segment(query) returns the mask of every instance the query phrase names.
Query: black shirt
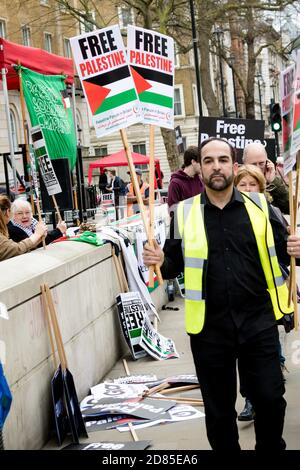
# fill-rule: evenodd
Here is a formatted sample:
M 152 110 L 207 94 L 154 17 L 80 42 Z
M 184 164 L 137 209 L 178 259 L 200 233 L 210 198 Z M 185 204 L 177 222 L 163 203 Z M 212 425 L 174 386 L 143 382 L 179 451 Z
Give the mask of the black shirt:
M 201 196 L 201 202 L 204 206 L 204 219 L 208 244 L 208 260 L 204 270 L 206 274 L 203 283 L 206 305 L 206 314 L 204 327 L 199 336 L 205 341 L 229 344 L 236 340 L 241 343 L 262 331 L 275 325 L 275 318 L 263 271 L 253 230 L 242 196 L 235 188 L 230 202 L 222 209 L 211 204 L 205 192 Z M 164 277 L 173 277 L 183 270 L 184 264 L 181 246 L 181 239 L 167 239 L 164 247 L 165 261 L 161 269 Z M 286 230 L 274 213 L 270 210 L 270 221 L 272 225 L 278 259 L 285 264 L 289 264 L 289 257 L 286 252 Z M 174 223 L 172 219 L 170 232 L 173 236 Z

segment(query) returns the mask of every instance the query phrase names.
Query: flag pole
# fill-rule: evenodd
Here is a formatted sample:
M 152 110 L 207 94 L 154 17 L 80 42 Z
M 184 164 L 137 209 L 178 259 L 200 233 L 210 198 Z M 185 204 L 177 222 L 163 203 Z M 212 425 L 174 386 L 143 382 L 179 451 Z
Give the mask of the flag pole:
M 129 168 L 134 189 L 140 210 L 144 227 L 147 237 L 149 243 L 153 248 L 153 239 L 151 245 L 151 239 L 149 231 L 149 227 L 147 221 L 144 203 L 141 194 L 136 174 L 132 156 L 130 147 L 129 146 L 126 132 L 124 129 L 120 129 L 121 137 L 126 154 Z M 163 281 L 159 266 L 156 264 L 155 269 L 159 284 L 162 285 Z
M 24 134 L 25 143 L 26 155 L 26 160 L 28 164 L 29 154 L 28 149 L 29 147 L 28 142 L 28 138 L 25 126 L 25 108 L 23 87 L 22 78 L 21 68 L 18 69 L 18 70 L 20 89 L 20 97 L 21 105 L 22 119 Z M 42 222 L 41 210 L 39 196 L 36 190 L 36 204 L 38 215 L 39 222 Z M 43 236 L 42 239 L 43 248 L 46 249 L 45 236 Z M 31 193 L 31 203 L 33 209 L 33 196 Z M 19 68 L 21 66 L 20 61 L 18 61 Z M 29 177 L 31 178 L 31 174 Z M 31 183 L 32 185 L 32 180 Z
M 28 135 L 26 129 L 26 119 L 25 110 L 24 95 L 22 78 L 21 65 L 20 61 L 18 59 L 18 67 L 19 65 L 18 72 L 19 79 L 20 93 L 21 110 L 22 118 L 22 123 L 24 136 L 25 148 L 26 159 L 27 165 L 30 165 L 29 148 Z M 29 172 L 29 179 L 31 192 L 30 197 L 32 211 L 35 212 L 34 206 L 33 193 L 33 187 L 32 176 Z

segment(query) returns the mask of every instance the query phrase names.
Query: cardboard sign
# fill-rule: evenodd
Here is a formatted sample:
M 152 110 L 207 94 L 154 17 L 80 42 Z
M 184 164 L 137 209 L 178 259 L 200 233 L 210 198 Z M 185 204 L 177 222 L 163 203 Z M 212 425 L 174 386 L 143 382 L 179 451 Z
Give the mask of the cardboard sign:
M 107 441 L 101 442 L 95 442 L 75 445 L 71 444 L 63 448 L 62 450 L 78 450 L 83 451 L 81 450 L 104 451 L 112 451 L 125 450 L 129 451 L 144 450 L 151 445 L 151 440 L 142 440 L 144 441 L 132 442 L 111 442 Z M 118 462 L 113 461 L 114 457 L 110 455 L 112 461 L 109 463 L 114 464 L 114 463 L 118 464 Z
M 155 31 L 144 29 L 129 25 L 127 31 L 127 44 L 128 58 L 136 88 L 142 108 L 143 118 L 143 123 L 156 125 L 162 127 L 174 129 L 174 40 L 170 37 L 166 36 Z
M 143 393 L 148 390 L 148 387 L 143 384 L 130 384 L 124 383 L 120 384 L 112 383 L 101 383 L 97 385 L 92 387 L 91 388 L 91 393 L 95 398 L 100 399 L 116 398 L 121 399 L 125 399 L 134 398 L 138 396 L 142 396 Z
M 246 145 L 254 142 L 266 145 L 264 141 L 264 133 L 265 123 L 263 120 L 241 119 L 222 118 L 210 117 L 199 117 L 200 142 L 201 143 L 211 137 L 218 137 L 226 139 L 237 151 L 238 160 L 241 164 L 242 160 L 243 151 Z
M 205 414 L 201 411 L 189 405 L 176 405 L 167 412 L 161 419 L 153 420 L 141 423 L 134 424 L 133 427 L 135 429 L 140 429 L 153 426 L 164 423 L 171 422 L 175 422 L 201 418 L 205 417 Z M 127 424 L 117 427 L 118 431 L 122 432 L 129 431 L 129 428 Z
M 93 419 L 93 418 L 111 415 L 117 415 L 132 416 L 144 419 L 152 419 L 167 411 L 175 405 L 174 401 L 168 400 L 156 400 L 151 398 L 121 401 L 116 403 L 103 403 L 101 399 L 99 400 L 92 396 L 85 398 L 85 405 L 81 404 L 82 414 L 86 420 Z
M 147 355 L 144 349 L 140 345 L 141 333 L 146 313 L 139 292 L 129 292 L 127 293 L 122 293 L 117 296 L 117 304 L 120 322 L 123 333 L 128 346 L 134 359 L 138 359 Z
M 151 323 L 147 317 L 145 317 L 142 330 L 141 335 L 140 345 L 156 360 L 162 360 L 174 358 L 178 358 L 179 356 L 175 344 L 173 340 L 165 337 L 157 332 L 153 327 Z
M 297 60 L 296 79 L 295 83 L 294 102 L 294 111 L 293 126 L 292 147 L 292 151 L 295 155 L 300 149 L 300 50 L 298 50 L 297 55 Z
M 41 174 L 49 196 L 51 196 L 62 192 L 60 185 L 52 165 L 46 146 L 41 127 L 40 126 L 36 126 L 31 129 L 31 133 L 35 154 L 38 161 L 39 166 Z
M 296 161 L 295 155 L 291 151 L 292 144 L 293 124 L 293 117 L 294 105 L 293 101 L 294 93 L 295 65 L 293 64 L 284 70 L 280 75 L 280 89 L 281 101 L 282 123 L 282 141 L 284 164 L 284 176 L 291 171 Z
M 126 53 L 118 24 L 78 36 L 70 38 L 70 42 L 74 59 L 91 114 L 97 137 L 103 136 L 141 121 L 141 107 L 127 61 Z

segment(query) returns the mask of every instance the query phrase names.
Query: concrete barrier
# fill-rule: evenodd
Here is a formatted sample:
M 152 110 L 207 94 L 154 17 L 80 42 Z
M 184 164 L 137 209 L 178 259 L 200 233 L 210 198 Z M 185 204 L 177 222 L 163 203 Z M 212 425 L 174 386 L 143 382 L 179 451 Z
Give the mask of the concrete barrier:
M 55 369 L 52 358 L 47 329 L 41 302 L 40 285 L 45 282 L 49 284 L 56 306 L 69 368 L 74 377 L 79 400 L 85 396 L 91 386 L 99 382 L 126 350 L 126 346 L 121 333 L 117 316 L 115 298 L 119 291 L 119 286 L 112 258 L 110 244 L 98 248 L 84 243 L 64 242 L 48 246 L 46 250 L 40 249 L 0 263 L 0 301 L 6 305 L 10 320 L 0 319 L 0 340 L 4 342 L 6 352 L 5 371 L 13 396 L 12 408 L 5 425 L 5 444 L 7 449 L 40 449 L 47 441 L 53 428 L 50 383 Z M 167 300 L 163 286 L 153 292 L 152 297 L 158 309 Z

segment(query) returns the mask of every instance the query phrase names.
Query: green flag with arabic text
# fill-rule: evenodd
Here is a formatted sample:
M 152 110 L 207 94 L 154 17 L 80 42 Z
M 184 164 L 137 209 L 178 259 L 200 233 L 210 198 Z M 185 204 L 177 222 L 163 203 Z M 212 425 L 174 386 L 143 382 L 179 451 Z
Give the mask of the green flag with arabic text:
M 76 140 L 73 117 L 69 99 L 67 95 L 64 75 L 45 75 L 34 72 L 26 68 L 21 67 L 24 95 L 32 126 L 40 125 L 43 133 L 49 155 L 51 159 L 68 158 L 71 170 L 74 168 L 76 161 Z

